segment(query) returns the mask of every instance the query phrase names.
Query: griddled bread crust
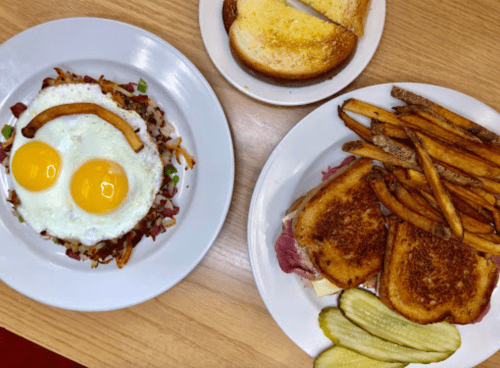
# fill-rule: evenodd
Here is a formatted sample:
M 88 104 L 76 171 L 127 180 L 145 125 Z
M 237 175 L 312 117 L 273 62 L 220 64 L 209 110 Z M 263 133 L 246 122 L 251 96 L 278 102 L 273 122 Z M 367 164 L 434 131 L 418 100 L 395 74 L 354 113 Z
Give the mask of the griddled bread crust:
M 224 0 L 223 4 L 222 13 L 222 17 L 225 29 L 228 34 L 229 34 L 229 30 L 232 24 L 236 19 L 237 17 L 237 0 Z
M 367 181 L 363 180 L 364 176 L 371 171 L 372 167 L 371 159 L 359 158 L 340 170 L 332 177 L 311 191 L 306 197 L 299 208 L 293 222 L 294 235 L 299 245 L 306 248 L 310 258 L 316 268 L 330 281 L 339 287 L 346 288 L 356 287 L 380 271 L 382 265 L 386 242 L 386 232 L 384 219 L 381 213 L 380 204 Z
M 459 324 L 468 324 L 477 319 L 487 307 L 498 277 L 498 270 L 495 262 L 479 255 L 475 250 L 455 241 L 446 241 L 405 222 L 392 218 L 389 223 L 388 241 L 383 270 L 380 277 L 378 291 L 381 299 L 388 307 L 412 321 L 424 324 L 442 321 Z

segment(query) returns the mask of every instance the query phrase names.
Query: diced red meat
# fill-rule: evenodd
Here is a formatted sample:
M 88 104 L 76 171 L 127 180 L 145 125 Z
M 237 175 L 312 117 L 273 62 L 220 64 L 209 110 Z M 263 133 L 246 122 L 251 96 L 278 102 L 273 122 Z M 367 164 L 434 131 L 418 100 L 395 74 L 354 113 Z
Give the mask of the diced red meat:
M 22 112 L 24 112 L 27 108 L 27 106 L 20 102 L 18 102 L 10 108 L 13 114 L 18 119 Z
M 173 209 L 169 208 L 165 208 L 163 212 L 163 215 L 171 218 L 179 213 L 179 207 L 174 207 Z
M 2 145 L 0 143 L 0 163 L 2 163 L 7 157 L 8 156 L 4 149 Z
M 69 249 L 66 250 L 66 255 L 71 258 L 79 261 L 80 260 L 81 260 L 80 256 L 76 253 Z
M 85 77 L 84 75 L 84 79 L 83 77 L 85 83 L 98 83 L 96 82 L 98 81 L 93 78 L 86 75 Z
M 160 225 L 156 225 L 151 228 L 150 233 L 153 239 L 154 241 L 157 235 L 158 236 L 161 232 L 162 226 Z
M 129 84 L 124 84 L 118 85 L 122 88 L 131 93 L 134 93 L 135 90 L 134 85 L 133 83 L 127 83 Z

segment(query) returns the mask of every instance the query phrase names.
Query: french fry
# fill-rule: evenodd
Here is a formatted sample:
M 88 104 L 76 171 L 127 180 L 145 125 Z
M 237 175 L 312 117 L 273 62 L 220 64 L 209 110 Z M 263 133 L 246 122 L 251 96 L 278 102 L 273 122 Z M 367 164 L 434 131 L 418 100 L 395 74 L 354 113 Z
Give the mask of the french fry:
M 408 179 L 416 181 L 422 184 L 423 185 L 429 185 L 424 173 L 412 169 L 408 169 L 410 170 L 407 170 Z
M 462 239 L 464 230 L 461 219 L 458 214 L 446 190 L 441 182 L 439 174 L 436 169 L 432 160 L 425 150 L 422 146 L 418 137 L 412 130 L 406 129 L 407 134 L 414 143 L 421 166 L 429 184 L 442 212 L 454 234 L 456 235 L 458 239 Z
M 452 234 L 451 229 L 445 224 L 430 219 L 410 209 L 397 200 L 390 192 L 384 179 L 384 174 L 381 168 L 374 166 L 373 170 L 365 177 L 369 182 L 377 197 L 384 206 L 395 215 L 404 220 L 420 228 L 446 240 L 450 239 Z
M 495 206 L 491 204 L 484 198 L 482 196 L 470 191 L 465 188 L 458 186 L 448 182 L 445 182 L 446 187 L 451 190 L 464 199 L 470 202 L 473 202 L 482 207 L 490 211 L 493 219 L 493 222 L 497 231 L 500 231 L 500 214 Z
M 404 127 L 405 124 L 394 114 L 384 109 L 380 108 L 368 103 L 352 98 L 345 101 L 342 106 L 342 109 L 368 117 L 382 122 L 387 123 L 398 126 Z
M 477 233 L 477 235 L 494 243 L 499 244 L 500 244 L 500 235 L 491 233 L 484 234 L 480 233 Z
M 443 183 L 447 188 L 448 190 L 452 191 L 466 200 L 471 201 L 477 204 L 482 207 L 487 209 L 491 211 L 496 211 L 494 205 L 496 202 L 491 203 L 485 198 L 483 196 L 463 187 L 447 181 L 443 181 Z
M 411 165 L 418 166 L 416 155 L 415 151 L 406 145 L 402 143 L 396 141 L 385 135 L 379 134 L 373 134 L 371 138 L 371 142 L 375 145 L 380 148 L 384 151 L 401 160 L 407 162 Z
M 415 110 L 418 115 L 427 120 L 431 122 L 442 129 L 450 132 L 469 141 L 481 143 L 483 142 L 479 138 L 463 128 L 453 124 L 438 114 L 434 113 L 432 110 L 425 108 L 419 105 Z
M 462 241 L 463 243 L 472 247 L 479 251 L 495 255 L 500 255 L 500 244 L 494 242 L 488 239 L 488 235 L 480 235 L 472 233 L 468 231 L 464 231 L 464 236 Z
M 435 163 L 435 166 L 441 176 L 445 179 L 456 184 L 468 187 L 482 187 L 482 184 L 480 180 L 465 173 L 452 166 L 442 163 Z
M 480 138 L 484 142 L 490 145 L 500 147 L 500 137 L 496 134 L 470 120 L 463 117 L 429 100 L 416 94 L 393 85 L 391 96 L 403 101 L 410 105 L 421 105 L 441 116 L 451 123 L 465 129 Z
M 442 126 L 438 126 L 431 123 L 427 120 L 419 116 L 411 115 L 400 117 L 401 120 L 429 135 L 439 138 L 468 151 L 476 155 L 485 160 L 500 166 L 500 151 L 496 149 L 483 144 L 479 138 L 466 131 L 460 130 L 455 131 L 442 129 Z M 455 127 L 453 125 L 447 124 L 451 127 Z
M 419 181 L 413 180 L 408 177 L 408 171 L 410 171 L 403 168 L 397 167 L 386 166 L 391 173 L 395 175 L 398 180 L 399 181 L 408 187 L 417 190 L 421 190 L 426 191 L 430 190 L 430 188 L 427 182 L 423 183 Z
M 494 206 L 497 204 L 497 199 L 494 194 L 491 193 L 481 188 L 469 188 L 470 191 L 478 195 L 484 199 L 489 203 Z
M 445 130 L 438 126 L 431 123 L 425 119 L 417 115 L 406 115 L 399 118 L 410 126 L 419 130 L 431 136 L 445 141 L 455 146 L 470 152 L 482 159 L 498 166 L 500 166 L 500 151 L 496 149 L 483 144 L 480 139 L 466 131 L 460 135 L 460 131 L 454 132 Z
M 491 179 L 500 179 L 500 167 L 495 166 L 479 158 L 473 156 L 444 143 L 438 141 L 420 132 L 416 131 L 415 133 L 418 137 L 424 149 L 432 158 L 456 168 L 475 177 L 485 177 Z
M 474 233 L 483 234 L 487 234 L 495 232 L 495 228 L 490 224 L 479 221 L 463 213 L 458 212 L 462 220 L 462 224 L 463 224 L 465 230 Z
M 406 133 L 402 127 L 394 125 L 387 123 L 383 123 L 376 120 L 372 118 L 371 126 L 371 130 L 373 134 L 382 134 L 388 136 L 392 138 L 403 139 L 408 139 Z
M 493 218 L 491 213 L 472 201 L 465 199 L 451 191 L 450 190 L 450 195 L 455 206 L 460 213 L 464 213 L 480 221 L 487 223 L 493 223 Z
M 404 187 L 401 183 L 397 183 L 393 185 L 393 189 L 392 191 L 397 199 L 404 205 L 416 212 L 428 218 L 437 222 L 444 222 L 444 218 L 435 210 L 431 206 L 431 209 L 421 203 L 407 190 Z
M 475 217 L 470 216 L 462 211 L 456 206 L 456 207 L 461 218 L 464 229 L 471 232 L 476 233 L 490 233 L 494 231 L 494 227 L 491 226 L 491 222 L 487 219 L 479 216 Z M 434 197 L 428 192 L 421 192 L 420 194 L 426 199 L 430 206 L 437 210 L 439 207 Z M 456 203 L 455 198 L 453 198 L 454 204 Z
M 430 204 L 428 200 L 422 195 L 420 191 L 416 189 L 410 188 L 409 191 L 413 198 L 417 201 L 423 206 L 434 212 L 434 213 L 442 218 L 444 218 L 443 217 L 438 207 L 436 207 Z
M 429 203 L 432 207 L 440 212 L 442 212 L 441 211 L 437 202 L 432 193 L 429 193 L 431 192 L 425 190 L 421 190 L 420 193 Z
M 488 219 L 478 216 L 478 218 L 470 216 L 463 212 L 457 207 L 460 217 L 461 217 L 463 226 L 465 230 L 474 233 L 492 233 L 494 230 L 493 226 L 491 226 L 491 223 Z M 432 194 L 424 191 L 420 193 L 423 197 L 427 199 L 430 205 L 437 209 L 439 208 L 437 202 Z M 457 203 L 454 197 L 453 199 L 454 203 Z
M 475 178 L 471 177 L 459 172 L 455 169 L 443 164 L 435 163 L 434 165 L 436 169 L 442 178 L 459 185 L 470 187 L 481 187 L 482 185 L 481 181 Z M 408 169 L 408 175 L 409 179 L 421 182 L 423 184 L 428 184 L 424 174 L 421 172 L 412 169 Z
M 415 165 L 402 160 L 386 152 L 374 145 L 370 143 L 363 141 L 359 140 L 345 143 L 342 147 L 343 151 L 380 161 L 386 164 L 397 166 L 400 166 L 408 168 L 413 168 L 417 170 L 420 169 Z
M 367 141 L 370 141 L 372 136 L 372 131 L 366 127 L 362 124 L 358 122 L 345 113 L 339 106 L 338 109 L 338 114 L 342 121 L 344 122 L 345 126 L 353 131 L 363 139 Z
M 33 118 L 21 131 L 26 138 L 33 138 L 38 130 L 44 125 L 57 117 L 78 114 L 93 114 L 98 116 L 112 125 L 123 133 L 128 142 L 135 152 L 139 151 L 143 148 L 143 144 L 131 126 L 122 118 L 110 111 L 96 104 L 90 103 L 74 103 L 70 104 L 64 104 L 55 106 L 45 110 Z
M 401 116 L 398 115 L 400 119 L 409 125 L 420 130 L 425 132 L 430 135 L 452 142 L 460 137 L 464 140 L 469 140 L 477 142 L 481 142 L 480 139 L 468 132 L 458 127 L 451 128 L 455 126 L 448 124 L 450 128 L 449 129 L 445 129 L 441 126 L 434 123 L 415 113 L 416 114 L 408 114 Z
M 486 190 L 496 194 L 500 194 L 500 182 L 495 181 L 490 179 L 484 178 L 480 178 L 481 186 L 483 188 Z

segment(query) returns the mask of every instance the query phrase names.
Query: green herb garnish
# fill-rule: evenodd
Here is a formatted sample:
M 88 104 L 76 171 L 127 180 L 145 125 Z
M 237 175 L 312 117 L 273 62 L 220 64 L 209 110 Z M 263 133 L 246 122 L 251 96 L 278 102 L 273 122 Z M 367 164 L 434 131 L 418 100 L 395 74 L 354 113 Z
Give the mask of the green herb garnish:
M 174 183 L 175 184 L 177 184 L 179 181 L 179 176 L 175 175 L 172 180 Z
M 22 216 L 20 214 L 18 217 L 19 222 L 22 223 L 24 222 L 24 220 Z
M 137 89 L 139 92 L 146 93 L 147 87 L 147 83 L 141 77 L 140 80 L 137 86 Z
M 169 165 L 166 165 L 164 171 L 165 171 L 165 175 L 170 175 L 176 173 L 177 173 L 177 169 L 171 164 L 167 164 Z
M 7 139 L 12 135 L 13 131 L 14 130 L 12 126 L 7 125 L 3 125 L 5 126 L 2 129 L 2 133 L 5 138 L 6 139 Z

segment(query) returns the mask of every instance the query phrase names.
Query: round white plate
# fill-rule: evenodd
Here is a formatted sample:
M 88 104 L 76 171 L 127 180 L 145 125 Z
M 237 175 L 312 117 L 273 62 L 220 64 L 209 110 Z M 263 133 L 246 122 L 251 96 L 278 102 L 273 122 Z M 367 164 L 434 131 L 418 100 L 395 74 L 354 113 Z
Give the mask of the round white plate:
M 382 35 L 385 19 L 386 0 L 372 0 L 366 22 L 364 36 L 360 38 L 354 55 L 348 64 L 336 75 L 303 82 L 276 82 L 270 79 L 263 78 L 241 66 L 234 58 L 230 50 L 228 36 L 225 30 L 222 19 L 222 5 L 225 0 L 200 0 L 199 7 L 199 20 L 202 37 L 207 51 L 218 70 L 232 85 L 242 92 L 258 100 L 271 104 L 292 106 L 312 103 L 328 97 L 341 90 L 354 80 L 366 67 L 376 51 Z M 288 0 L 299 8 L 306 9 L 303 5 L 298 4 L 298 0 Z
M 196 158 L 195 169 L 186 171 L 180 167 L 179 191 L 174 200 L 180 207 L 177 225 L 158 237 L 154 243 L 150 238 L 144 239 L 136 246 L 128 264 L 119 270 L 114 262 L 91 269 L 89 261 L 78 262 L 64 255 L 65 248 L 44 240 L 25 223 L 19 223 L 5 200 L 0 200 L 0 279 L 16 290 L 35 300 L 57 307 L 83 311 L 97 311 L 117 309 L 140 303 L 156 296 L 170 288 L 185 277 L 201 260 L 217 236 L 228 211 L 234 183 L 234 157 L 231 136 L 224 113 L 215 94 L 205 79 L 192 63 L 176 49 L 162 39 L 146 31 L 127 24 L 109 20 L 92 18 L 72 18 L 45 23 L 20 33 L 0 46 L 0 122 L 12 125 L 16 122 L 9 108 L 18 101 L 28 104 L 37 94 L 45 77 L 56 76 L 54 67 L 97 78 L 101 75 L 118 83 L 138 82 L 141 77 L 148 83 L 147 93 L 165 111 L 166 117 L 175 127 L 178 135 L 182 136 L 184 145 Z M 12 181 L 3 168 L 0 172 L 1 195 L 5 198 Z
M 256 283 L 267 308 L 283 331 L 304 351 L 314 357 L 332 344 L 318 326 L 318 314 L 323 307 L 337 305 L 337 296 L 317 298 L 312 289 L 306 289 L 296 275 L 282 273 L 277 261 L 274 244 L 281 231 L 281 220 L 291 203 L 321 181 L 321 171 L 330 166 L 337 166 L 348 154 L 341 150 L 342 143 L 360 138 L 345 126 L 337 114 L 337 107 L 349 98 L 356 98 L 389 109 L 402 103 L 389 95 L 393 84 L 383 84 L 360 89 L 340 96 L 316 109 L 302 120 L 283 138 L 266 163 L 256 185 L 251 202 L 248 224 L 248 240 L 249 254 Z M 441 368 L 473 367 L 493 354 L 500 348 L 500 292 L 495 288 L 492 298 L 490 311 L 480 323 L 459 327 L 462 339 L 462 347 L 446 361 L 428 365 Z M 470 97 L 455 91 L 431 85 L 407 83 L 396 83 L 401 87 L 429 98 L 496 132 L 500 132 L 500 115 L 484 104 Z M 352 116 L 369 127 L 369 120 L 357 115 Z

